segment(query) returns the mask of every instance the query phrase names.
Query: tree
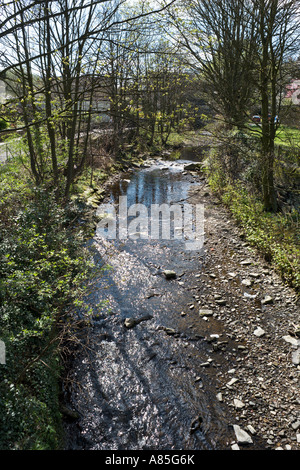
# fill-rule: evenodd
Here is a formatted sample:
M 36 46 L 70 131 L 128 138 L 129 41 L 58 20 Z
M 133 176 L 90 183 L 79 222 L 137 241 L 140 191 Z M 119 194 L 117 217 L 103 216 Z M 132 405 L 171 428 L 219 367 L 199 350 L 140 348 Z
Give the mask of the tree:
M 280 115 L 282 90 L 285 84 L 284 67 L 285 63 L 299 48 L 299 9 L 297 0 L 189 0 L 184 19 L 182 11 L 170 10 L 170 19 L 181 45 L 189 52 L 190 65 L 204 76 L 217 109 L 229 125 L 243 128 L 250 116 L 251 106 L 258 98 L 261 107 L 262 123 L 258 130 L 261 139 L 262 187 L 265 211 L 276 211 L 277 207 L 274 183 L 274 145 L 277 127 L 276 116 Z
M 207 91 L 212 106 L 216 112 L 221 114 L 224 120 L 230 127 L 235 126 L 242 127 L 248 119 L 249 113 L 253 98 L 253 90 L 258 33 L 253 15 L 245 7 L 247 0 L 189 0 L 182 4 L 182 8 L 170 10 L 170 16 L 173 27 L 176 32 L 173 36 L 177 41 L 179 32 L 179 42 L 189 53 L 189 66 L 201 75 L 207 84 Z
M 144 10 L 122 16 L 117 14 L 121 6 L 126 4 L 126 0 L 98 0 L 94 1 L 78 0 L 20 0 L 16 2 L 3 2 L 1 15 L 2 25 L 0 36 L 1 45 L 5 53 L 0 52 L 0 67 L 2 77 L 7 72 L 13 72 L 15 78 L 7 80 L 17 99 L 20 119 L 18 129 L 26 132 L 26 144 L 30 161 L 31 172 L 37 185 L 44 184 L 51 174 L 52 184 L 68 198 L 73 181 L 85 165 L 90 127 L 93 113 L 97 112 L 94 108 L 94 93 L 102 87 L 98 64 L 102 54 L 112 42 L 118 30 L 125 26 L 129 29 L 136 20 L 150 16 L 154 12 Z M 166 9 L 167 4 L 157 10 Z
M 276 194 L 274 184 L 274 174 L 275 140 L 278 124 L 275 119 L 280 114 L 282 90 L 287 83 L 287 76 L 285 76 L 285 64 L 290 56 L 291 56 L 297 51 L 299 44 L 299 9 L 298 2 L 294 0 L 290 1 L 282 0 L 255 0 L 254 3 L 253 15 L 257 22 L 257 26 L 259 33 L 259 45 L 260 45 L 258 57 L 259 69 L 259 75 L 258 86 L 261 104 L 261 115 L 262 119 L 261 134 L 261 155 L 263 162 L 262 168 L 263 168 L 262 180 L 264 204 L 265 210 L 275 212 L 277 208 Z

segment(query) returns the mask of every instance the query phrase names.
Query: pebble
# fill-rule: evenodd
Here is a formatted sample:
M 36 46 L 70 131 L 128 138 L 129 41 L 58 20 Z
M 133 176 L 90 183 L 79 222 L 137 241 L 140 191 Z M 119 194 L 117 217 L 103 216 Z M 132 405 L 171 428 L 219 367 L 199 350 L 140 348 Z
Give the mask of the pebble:
M 252 261 L 249 259 L 245 259 L 247 260 L 243 260 L 241 263 L 242 266 L 247 266 L 252 264 Z
M 294 346 L 299 346 L 300 344 L 300 340 L 297 339 L 292 337 L 293 336 L 287 335 L 282 337 L 284 338 L 283 339 L 287 342 Z
M 124 326 L 129 329 L 130 329 L 137 325 L 137 320 L 133 318 L 126 318 L 124 322 Z
M 253 435 L 257 434 L 256 433 L 256 430 L 255 429 L 252 425 L 248 425 L 247 428 L 248 431 Z
M 171 270 L 166 270 L 164 271 L 163 272 L 164 276 L 165 274 L 166 279 L 173 279 L 177 277 L 176 272 Z
M 245 407 L 245 405 L 242 401 L 238 399 L 234 399 L 234 407 L 237 409 L 241 409 Z
M 260 337 L 264 336 L 265 335 L 265 331 L 261 328 L 259 327 L 255 329 L 253 333 L 255 336 Z
M 233 444 L 231 447 L 232 450 L 240 450 L 239 446 L 237 445 L 239 444 Z
M 292 352 L 292 360 L 293 364 L 298 365 L 300 364 L 300 348 L 296 350 L 297 351 Z
M 252 283 L 253 282 L 249 279 L 245 279 L 243 280 L 242 281 L 242 285 L 243 285 L 247 287 L 251 287 Z
M 273 304 L 274 301 L 272 297 L 270 296 L 265 296 L 265 298 L 260 302 L 264 305 L 271 304 Z
M 237 378 L 233 378 L 225 385 L 229 388 L 231 388 L 238 380 Z
M 222 299 L 216 299 L 215 301 L 218 305 L 222 306 L 226 305 L 226 300 Z
M 251 436 L 238 425 L 233 425 L 234 430 L 236 437 L 238 443 L 243 444 L 249 444 L 253 443 Z
M 298 430 L 298 429 L 300 426 L 300 421 L 294 421 L 296 422 L 292 423 L 292 425 L 291 425 L 294 430 Z
M 209 309 L 201 309 L 199 310 L 199 314 L 201 317 L 206 316 L 204 317 L 209 317 L 213 316 L 213 311 Z

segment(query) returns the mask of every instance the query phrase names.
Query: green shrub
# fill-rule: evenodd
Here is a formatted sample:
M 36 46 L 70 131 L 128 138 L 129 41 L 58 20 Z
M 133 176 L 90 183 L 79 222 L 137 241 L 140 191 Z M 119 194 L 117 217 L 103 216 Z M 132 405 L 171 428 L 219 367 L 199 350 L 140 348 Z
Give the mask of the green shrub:
M 8 125 L 8 123 L 4 120 L 0 118 L 0 131 L 7 129 Z
M 228 185 L 222 188 L 221 196 L 222 200 L 230 210 L 238 223 L 243 230 L 247 239 L 252 246 L 256 247 L 265 259 L 273 264 L 284 280 L 297 291 L 299 292 L 300 288 L 300 236 L 299 214 L 295 211 L 290 215 L 266 213 L 263 208 L 263 204 L 254 196 L 249 194 L 241 185 Z
M 85 215 L 85 209 L 74 201 L 64 206 L 57 202 L 54 194 L 42 188 L 23 192 L 23 208 L 21 196 L 1 189 L 0 194 L 0 206 L 18 201 L 17 207 L 6 207 L 5 217 L 0 221 L 0 324 L 1 338 L 6 346 L 6 364 L 0 366 L 0 449 L 54 449 L 60 446 L 60 421 L 58 391 L 58 381 L 60 370 L 59 347 L 67 328 L 71 329 L 74 322 L 75 305 L 84 297 L 86 280 L 94 273 L 94 267 L 90 260 L 90 255 L 84 247 L 85 233 L 80 229 L 79 219 Z

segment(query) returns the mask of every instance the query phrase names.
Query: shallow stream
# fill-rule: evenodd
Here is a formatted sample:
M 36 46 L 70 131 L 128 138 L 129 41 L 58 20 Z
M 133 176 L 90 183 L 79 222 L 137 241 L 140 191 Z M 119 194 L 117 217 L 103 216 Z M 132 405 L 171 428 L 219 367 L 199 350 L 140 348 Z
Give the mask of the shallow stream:
M 210 368 L 211 344 L 205 339 L 209 332 L 207 324 L 200 318 L 197 297 L 201 296 L 201 270 L 205 255 L 204 251 L 186 251 L 184 240 L 146 239 L 107 240 L 96 233 L 93 244 L 96 249 L 98 263 L 110 266 L 97 281 L 96 289 L 91 292 L 89 301 L 94 305 L 101 303 L 102 307 L 93 318 L 93 325 L 86 336 L 84 351 L 75 358 L 72 371 L 72 386 L 70 390 L 70 404 L 79 414 L 78 422 L 68 425 L 68 449 L 121 450 L 228 449 L 229 437 L 228 417 L 216 397 L 215 376 L 223 369 L 222 353 Z M 144 167 L 128 173 L 119 181 L 112 185 L 106 201 L 118 208 L 119 196 L 127 196 L 127 205 L 142 204 L 149 208 L 153 204 L 182 204 L 187 202 L 191 191 L 203 184 L 196 173 L 184 171 L 184 166 L 199 157 L 194 154 L 187 160 L 165 161 L 154 161 Z M 137 319 L 134 327 L 128 328 L 123 325 L 126 318 Z M 176 271 L 176 279 L 166 279 L 163 270 Z M 216 333 L 221 326 L 212 318 L 209 323 Z

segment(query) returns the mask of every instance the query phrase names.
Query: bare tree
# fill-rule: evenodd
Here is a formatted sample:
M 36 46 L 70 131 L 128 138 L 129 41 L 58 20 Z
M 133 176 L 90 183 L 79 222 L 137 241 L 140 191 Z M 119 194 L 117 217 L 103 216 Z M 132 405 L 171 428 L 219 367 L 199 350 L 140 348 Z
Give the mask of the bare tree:
M 276 117 L 280 115 L 282 90 L 288 81 L 285 75 L 285 64 L 290 57 L 297 52 L 299 45 L 299 6 L 297 0 L 254 0 L 253 15 L 256 20 L 259 33 L 259 52 L 258 56 L 259 72 L 258 86 L 261 105 L 262 124 L 260 129 L 262 149 L 261 154 L 263 165 L 262 183 L 265 211 L 277 211 L 276 194 L 274 184 L 274 174 L 275 140 L 278 123 Z
M 93 108 L 93 96 L 97 88 L 101 88 L 101 80 L 98 64 L 105 49 L 104 44 L 113 44 L 111 34 L 116 35 L 119 29 L 125 26 L 129 29 L 139 19 L 148 17 L 154 12 L 143 10 L 122 16 L 116 14 L 127 0 L 98 0 L 94 1 L 78 0 L 20 0 L 16 2 L 4 2 L 1 14 L 2 26 L 0 37 L 2 49 L 0 56 L 1 75 L 6 78 L 18 101 L 20 129 L 25 131 L 31 170 L 37 185 L 48 179 L 50 160 L 52 180 L 56 188 L 64 186 L 63 192 L 67 198 L 74 179 L 85 163 L 88 138 L 92 114 L 96 112 Z M 163 11 L 168 5 L 164 5 L 157 10 Z
M 169 10 L 174 33 L 173 37 L 188 51 L 189 65 L 200 75 L 207 85 L 207 91 L 212 106 L 217 113 L 221 113 L 225 122 L 230 126 L 242 127 L 248 118 L 253 95 L 256 53 L 258 45 L 258 34 L 254 17 L 246 7 L 247 0 L 190 0 L 182 2 L 180 10 Z
M 233 126 L 243 128 L 250 116 L 252 104 L 258 101 L 261 107 L 262 123 L 257 129 L 261 140 L 262 177 L 262 188 L 265 211 L 277 211 L 276 196 L 274 185 L 274 144 L 278 123 L 275 118 L 280 114 L 281 104 L 281 92 L 285 84 L 284 65 L 288 58 L 297 51 L 299 44 L 299 8 L 297 0 L 189 0 L 181 5 L 180 16 L 176 10 L 170 10 L 169 17 L 175 32 L 174 36 L 189 53 L 190 65 L 204 77 L 217 110 L 222 114 L 224 121 Z

